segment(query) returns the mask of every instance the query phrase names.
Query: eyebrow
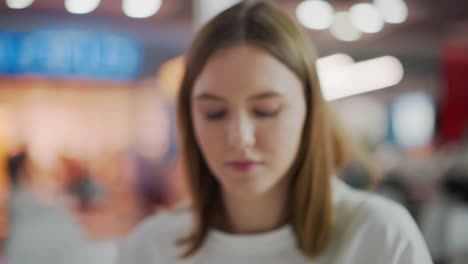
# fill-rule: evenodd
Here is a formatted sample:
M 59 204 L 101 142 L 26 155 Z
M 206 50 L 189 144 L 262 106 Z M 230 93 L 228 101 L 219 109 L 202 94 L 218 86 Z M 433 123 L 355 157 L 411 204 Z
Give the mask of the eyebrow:
M 265 92 L 254 95 L 248 98 L 250 99 L 247 100 L 259 100 L 278 97 L 284 96 L 282 94 L 274 92 L 268 91 L 269 92 Z M 198 95 L 197 94 L 196 99 L 207 100 L 209 100 L 221 102 L 225 102 L 227 101 L 223 98 L 219 96 L 208 93 L 202 93 Z
M 208 93 L 202 93 L 198 95 L 197 94 L 196 99 L 204 100 L 208 100 L 224 102 L 227 101 L 221 97 Z
M 253 96 L 248 99 L 251 100 L 258 100 L 272 98 L 278 97 L 282 97 L 283 95 L 279 93 L 270 91 L 266 92 L 264 92 Z

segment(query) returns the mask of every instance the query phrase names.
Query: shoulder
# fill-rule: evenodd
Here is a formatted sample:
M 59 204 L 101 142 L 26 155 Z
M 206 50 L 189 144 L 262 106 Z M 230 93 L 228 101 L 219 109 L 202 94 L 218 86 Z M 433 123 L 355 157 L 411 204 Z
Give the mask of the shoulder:
M 431 263 L 427 247 L 417 226 L 414 220 L 407 210 L 401 205 L 383 197 L 373 193 L 355 190 L 342 183 L 341 198 L 336 202 L 337 214 L 337 228 L 339 229 L 341 240 L 360 249 L 355 252 L 348 252 L 348 254 L 354 254 L 360 251 L 359 258 L 368 257 L 371 259 L 378 256 L 389 260 L 394 259 L 404 262 L 403 259 L 407 258 L 411 259 L 408 263 L 415 261 L 418 263 Z M 361 252 L 369 252 L 364 254 Z
M 355 212 L 357 218 L 364 222 L 362 223 L 379 225 L 381 227 L 385 227 L 388 229 L 394 229 L 404 231 L 408 231 L 414 227 L 416 227 L 413 219 L 406 208 L 399 204 L 393 201 L 376 194 L 370 192 L 364 191 L 351 190 L 349 195 L 350 199 L 348 201 L 350 207 L 354 207 L 357 209 Z
M 179 251 L 176 245 L 176 241 L 189 234 L 192 221 L 192 213 L 188 210 L 173 211 L 161 212 L 146 219 L 136 227 L 126 239 L 122 242 L 119 254 L 119 264 L 136 263 L 153 263 L 159 261 L 164 261 L 170 258 L 177 256 Z
M 375 226 L 382 230 L 405 232 L 412 231 L 410 232 L 418 231 L 416 224 L 406 208 L 395 202 L 371 192 L 357 190 L 349 186 L 340 180 L 337 180 L 334 184 L 335 205 L 337 212 L 338 224 L 343 225 L 353 224 L 354 227 L 362 226 L 363 227 Z

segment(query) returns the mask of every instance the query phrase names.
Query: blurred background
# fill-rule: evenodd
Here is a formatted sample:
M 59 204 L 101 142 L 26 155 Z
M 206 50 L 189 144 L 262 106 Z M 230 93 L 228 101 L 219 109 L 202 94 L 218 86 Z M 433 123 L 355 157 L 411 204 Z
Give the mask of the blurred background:
M 143 218 L 181 201 L 184 197 L 175 128 L 175 97 L 183 69 L 183 54 L 196 30 L 211 17 L 238 1 L 230 0 L 0 0 L 0 263 L 114 263 L 119 242 Z M 468 2 L 464 0 L 328 0 L 277 0 L 279 4 L 302 24 L 319 51 L 320 57 L 317 63 L 325 97 L 330 101 L 355 139 L 364 146 L 384 175 L 376 191 L 406 206 L 420 227 L 436 263 L 468 263 L 468 99 Z M 359 164 L 352 163 L 343 171 L 346 181 L 359 189 L 368 185 L 367 175 Z

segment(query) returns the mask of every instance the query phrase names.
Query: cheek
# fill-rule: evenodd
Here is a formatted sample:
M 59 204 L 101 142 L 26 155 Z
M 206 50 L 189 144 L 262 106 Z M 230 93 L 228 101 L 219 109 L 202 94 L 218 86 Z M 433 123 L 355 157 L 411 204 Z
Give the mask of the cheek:
M 264 128 L 259 136 L 263 151 L 269 155 L 273 166 L 282 170 L 290 164 L 294 159 L 299 148 L 301 139 L 304 122 L 304 118 L 303 115 L 294 115 L 290 114 L 284 116 L 272 125 Z
M 222 151 L 223 141 L 223 134 L 221 130 L 221 126 L 213 123 L 209 123 L 203 119 L 203 117 L 198 116 L 193 116 L 194 121 L 193 125 L 197 142 L 203 154 L 208 161 L 216 157 L 220 157 L 220 152 Z

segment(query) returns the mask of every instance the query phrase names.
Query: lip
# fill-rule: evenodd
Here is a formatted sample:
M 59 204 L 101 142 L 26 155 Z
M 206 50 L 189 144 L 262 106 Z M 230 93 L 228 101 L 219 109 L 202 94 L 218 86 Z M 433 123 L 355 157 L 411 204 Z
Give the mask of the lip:
M 227 162 L 227 166 L 233 170 L 237 172 L 242 172 L 244 173 L 249 172 L 260 166 L 262 163 L 258 161 L 248 160 L 242 160 L 240 161 L 233 161 Z

